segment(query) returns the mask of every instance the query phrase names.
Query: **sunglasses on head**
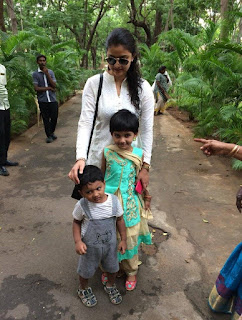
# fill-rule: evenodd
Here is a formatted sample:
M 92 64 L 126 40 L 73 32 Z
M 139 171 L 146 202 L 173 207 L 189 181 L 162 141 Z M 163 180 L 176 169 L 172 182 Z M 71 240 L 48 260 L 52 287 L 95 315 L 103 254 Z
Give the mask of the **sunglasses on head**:
M 129 59 L 121 58 L 107 57 L 106 59 L 107 63 L 111 65 L 115 65 L 117 61 L 118 61 L 120 65 L 126 65 L 131 61 L 127 60 Z

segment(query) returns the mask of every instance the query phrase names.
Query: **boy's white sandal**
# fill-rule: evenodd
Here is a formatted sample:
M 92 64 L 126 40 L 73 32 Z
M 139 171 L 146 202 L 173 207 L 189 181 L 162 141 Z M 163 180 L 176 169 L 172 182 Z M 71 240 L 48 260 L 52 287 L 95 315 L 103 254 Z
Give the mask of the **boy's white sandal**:
M 93 307 L 97 304 L 97 300 L 95 295 L 93 293 L 91 288 L 90 287 L 86 289 L 81 289 L 80 287 L 77 291 L 77 293 L 83 304 L 88 307 Z
M 122 297 L 117 288 L 116 287 L 115 283 L 112 287 L 108 287 L 105 285 L 104 284 L 104 289 L 107 294 L 108 292 L 109 298 L 111 303 L 116 305 L 121 303 L 122 301 Z

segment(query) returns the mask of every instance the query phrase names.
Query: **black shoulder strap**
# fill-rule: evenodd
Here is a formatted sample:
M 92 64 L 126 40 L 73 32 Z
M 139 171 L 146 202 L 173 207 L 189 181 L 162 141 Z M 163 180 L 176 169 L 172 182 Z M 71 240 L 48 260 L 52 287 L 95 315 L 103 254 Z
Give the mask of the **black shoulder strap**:
M 90 147 L 93 134 L 96 120 L 98 112 L 98 107 L 99 99 L 101 94 L 103 82 L 103 73 L 100 74 L 100 79 L 99 84 L 97 97 L 96 104 L 95 113 L 94 115 L 92 128 L 90 136 L 88 148 L 87 153 L 87 158 L 88 156 Z
M 100 77 L 100 79 L 99 84 L 97 97 L 96 104 L 95 113 L 94 115 L 92 128 L 90 136 L 88 148 L 87 153 L 87 159 L 88 157 L 89 151 L 93 134 L 96 120 L 98 112 L 98 107 L 99 99 L 101 94 L 103 82 L 103 75 L 101 72 Z M 72 193 L 71 197 L 77 200 L 80 200 L 81 198 L 81 196 L 78 190 L 78 185 L 75 185 L 75 186 Z

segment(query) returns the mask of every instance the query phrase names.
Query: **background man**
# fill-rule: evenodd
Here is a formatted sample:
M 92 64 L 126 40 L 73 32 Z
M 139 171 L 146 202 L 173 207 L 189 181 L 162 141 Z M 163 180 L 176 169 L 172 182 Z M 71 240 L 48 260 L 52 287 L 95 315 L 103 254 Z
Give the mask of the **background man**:
M 4 176 L 8 176 L 9 174 L 8 170 L 4 167 L 7 166 L 17 166 L 19 162 L 14 162 L 7 160 L 7 155 L 10 142 L 10 131 L 11 127 L 10 118 L 10 105 L 8 99 L 8 92 L 5 86 L 6 86 L 7 82 L 6 77 L 6 68 L 1 63 L 0 65 L 0 175 Z
M 39 66 L 37 71 L 33 72 L 33 81 L 34 87 L 37 92 L 37 96 L 39 105 L 44 124 L 46 136 L 46 143 L 51 143 L 58 137 L 54 134 L 57 122 L 58 114 L 58 103 L 56 99 L 55 91 L 56 87 L 56 81 L 55 77 L 54 72 L 46 67 L 46 56 L 40 54 L 37 58 L 37 63 Z

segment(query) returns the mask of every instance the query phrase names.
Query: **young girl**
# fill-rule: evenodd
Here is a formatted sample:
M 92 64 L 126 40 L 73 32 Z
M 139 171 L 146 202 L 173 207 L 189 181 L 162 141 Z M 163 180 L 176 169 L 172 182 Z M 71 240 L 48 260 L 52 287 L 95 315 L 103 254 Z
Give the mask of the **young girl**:
M 150 210 L 150 204 L 151 198 L 147 190 L 143 190 L 142 196 L 135 190 L 137 181 L 136 180 L 138 174 L 142 167 L 143 157 L 143 152 L 141 148 L 132 147 L 132 143 L 135 139 L 138 133 L 139 122 L 137 116 L 124 108 L 112 116 L 110 122 L 110 131 L 115 145 L 108 145 L 104 150 L 102 164 L 102 170 L 105 174 L 106 187 L 105 191 L 118 196 L 124 210 L 124 219 L 127 230 L 127 249 L 124 255 L 119 254 L 120 269 L 126 273 L 127 277 L 125 287 L 130 291 L 135 289 L 137 283 L 138 259 L 138 249 L 141 242 L 148 244 L 152 243 L 151 235 L 148 228 L 147 219 L 152 217 Z M 102 274 L 102 281 L 106 282 L 106 275 Z

